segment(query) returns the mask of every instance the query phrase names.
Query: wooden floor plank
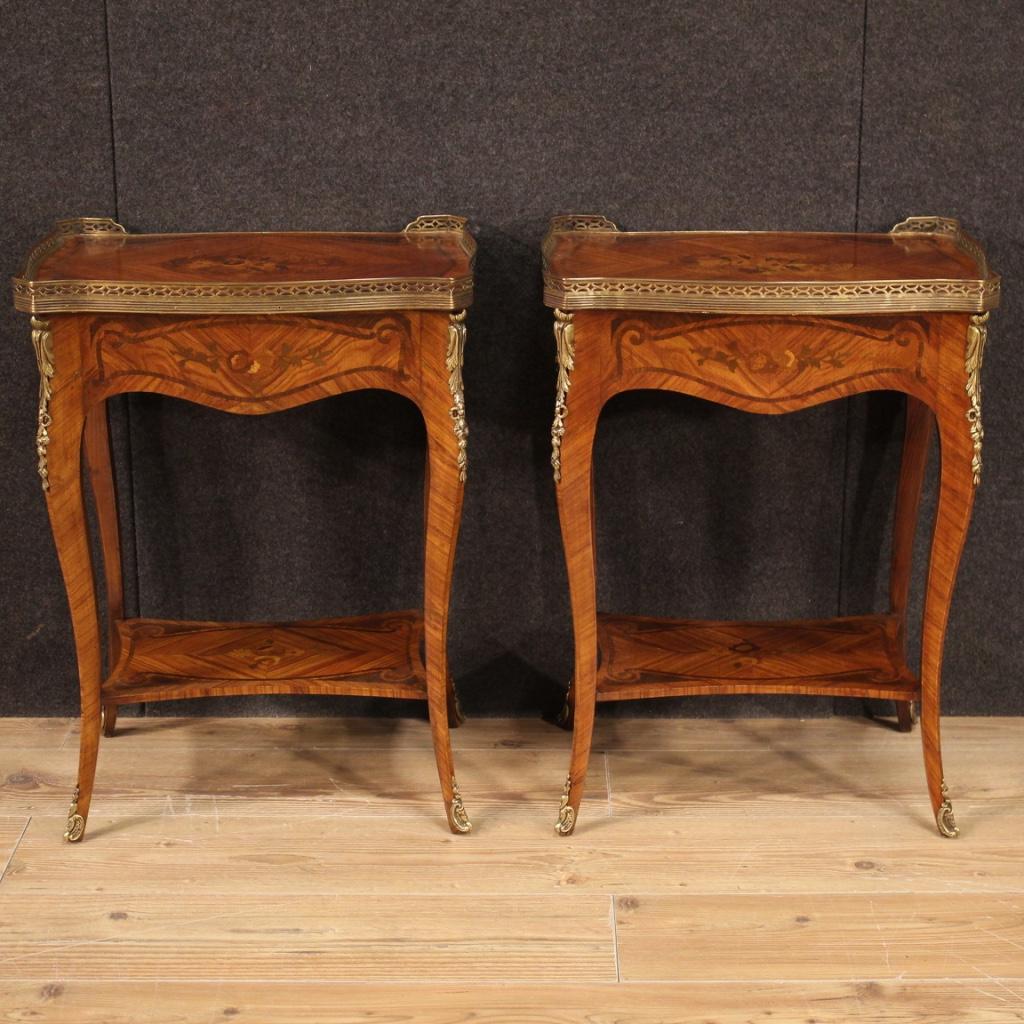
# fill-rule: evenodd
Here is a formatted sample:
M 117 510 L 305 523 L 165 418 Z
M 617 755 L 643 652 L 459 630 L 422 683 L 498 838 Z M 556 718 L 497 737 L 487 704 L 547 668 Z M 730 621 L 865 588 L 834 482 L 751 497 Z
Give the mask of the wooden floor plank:
M 810 813 L 862 814 L 867 813 L 906 815 L 929 810 L 922 754 L 916 737 L 892 736 L 890 742 L 869 751 L 853 749 L 839 742 L 829 749 L 810 749 L 784 744 L 730 751 L 727 756 L 715 751 L 611 751 L 607 755 L 613 813 L 647 813 L 692 816 L 741 813 L 761 817 Z M 1024 772 L 1020 771 L 1022 743 L 979 748 L 946 743 L 944 747 L 945 772 L 955 811 L 966 811 L 971 803 L 1001 803 L 1009 810 L 1019 808 L 1024 797 Z
M 430 730 L 425 718 L 259 717 L 131 717 L 126 709 L 119 721 L 113 742 L 144 741 L 148 749 L 156 745 L 187 746 L 194 749 L 231 747 L 252 748 L 261 747 L 431 749 Z M 805 719 L 669 719 L 610 717 L 599 707 L 593 742 L 594 750 L 740 750 L 765 746 L 800 749 L 828 749 L 840 744 L 850 749 L 902 742 L 919 749 L 919 733 L 903 737 L 895 731 L 894 720 L 873 720 L 858 716 Z M 512 719 L 472 717 L 451 733 L 454 749 L 527 748 L 569 752 L 570 734 L 537 716 Z M 949 746 L 1024 744 L 1024 718 L 960 717 L 943 719 L 943 737 Z M 78 719 L 0 719 L 0 739 L 5 726 L 20 746 L 48 746 L 47 741 L 31 742 L 34 728 L 65 730 L 68 745 L 77 746 L 79 731 Z
M 14 817 L 0 817 L 0 881 L 4 878 L 9 867 L 17 846 L 26 830 L 30 819 L 26 816 L 16 816 Z
M 225 897 L 186 893 L 170 896 L 93 893 L 76 896 L 72 910 L 67 897 L 0 892 L 0 920 L 5 940 L 0 954 L 0 978 L 16 979 L 39 974 L 63 979 L 126 980 L 205 980 L 234 979 L 431 981 L 440 977 L 464 982 L 578 979 L 594 981 L 616 980 L 615 955 L 608 898 L 601 896 L 546 897 L 384 896 L 323 896 L 300 902 L 275 895 L 271 882 L 261 894 Z
M 9 749 L 17 747 L 56 748 L 61 746 L 77 726 L 77 722 L 67 718 L 51 718 L 29 717 L 20 718 L 9 717 L 0 719 L 0 749 Z
M 955 894 L 760 896 L 620 896 L 615 901 L 621 978 L 629 981 L 688 980 L 833 980 L 868 979 L 883 980 L 970 978 L 1013 980 L 1009 988 L 1020 993 L 1024 984 L 1024 895 Z
M 1024 857 L 1020 853 L 1024 816 L 979 815 L 955 843 L 939 836 L 927 816 L 779 818 L 769 827 L 748 828 L 735 818 L 705 818 L 683 823 L 667 816 L 588 818 L 569 840 L 553 836 L 554 807 L 545 815 L 479 818 L 471 836 L 453 836 L 442 825 L 406 818 L 339 818 L 312 814 L 300 819 L 194 815 L 118 816 L 92 814 L 87 839 L 72 848 L 62 841 L 63 817 L 34 816 L 10 864 L 1 891 L 25 893 L 114 892 L 245 894 L 264 882 L 277 893 L 304 897 L 322 894 L 481 893 L 549 894 L 561 892 L 754 894 L 791 893 L 1024 893 Z
M 537 720 L 470 722 L 455 733 L 459 782 L 475 827 L 471 836 L 451 836 L 443 820 L 426 724 L 414 719 L 121 719 L 118 735 L 103 742 L 88 837 L 73 847 L 60 839 L 77 761 L 77 726 L 67 720 L 0 722 L 0 865 L 10 859 L 0 884 L 0 1019 L 102 1024 L 335 1024 L 460 1024 L 729 1024 L 870 1021 L 880 1024 L 999 1024 L 1024 1021 L 1024 719 L 950 719 L 944 722 L 946 772 L 963 835 L 954 843 L 935 834 L 924 784 L 919 739 L 866 720 L 629 720 L 600 716 L 586 799 L 575 835 L 558 839 L 552 828 L 568 757 L 569 735 Z
M 192 750 L 186 747 L 153 747 L 125 740 L 113 739 L 101 747 L 92 806 L 95 812 L 117 814 L 201 813 L 297 816 L 322 813 L 381 816 L 410 815 L 433 819 L 443 812 L 432 749 L 362 750 L 287 747 L 244 749 Z M 559 751 L 498 749 L 461 751 L 456 761 L 460 789 L 471 818 L 495 804 L 521 815 L 557 807 L 568 761 Z M 66 809 L 77 773 L 77 751 L 70 749 L 0 749 L 0 814 L 61 813 Z M 606 813 L 606 793 L 600 754 L 588 790 L 592 814 Z
M 295 815 L 322 807 L 333 812 L 381 815 L 434 813 L 439 799 L 430 771 L 433 762 L 429 748 L 296 747 L 281 742 L 275 747 L 190 747 L 187 742 L 150 744 L 142 731 L 106 740 L 100 752 L 95 808 L 149 814 L 169 809 L 175 813 L 214 813 L 212 796 L 218 799 L 220 813 Z M 773 743 L 723 751 L 706 749 L 612 750 L 608 755 L 615 811 L 699 815 L 742 812 L 757 815 L 821 813 L 824 807 L 837 814 L 916 814 L 927 804 L 918 738 L 891 733 L 864 748 L 841 743 L 807 745 L 777 736 Z M 566 759 L 563 751 L 502 746 L 461 751 L 457 763 L 460 786 L 471 814 L 482 804 L 501 803 L 533 813 L 529 805 L 546 806 L 559 795 Z M 972 801 L 1001 801 L 1013 808 L 1024 796 L 1024 775 L 1018 769 L 1021 742 L 1011 742 L 1012 730 L 1003 730 L 1003 742 L 946 741 L 947 776 L 957 811 L 967 811 Z M 71 743 L 62 748 L 0 748 L 0 813 L 52 813 L 66 804 L 76 771 L 76 753 Z M 607 797 L 600 753 L 588 778 L 588 795 L 579 820 L 604 812 L 597 803 Z
M 611 1024 L 747 1024 L 764 1021 L 779 1024 L 846 1024 L 851 1021 L 878 1024 L 1019 1024 L 1024 1012 L 1024 995 L 1019 987 L 981 977 L 962 981 L 934 982 L 788 983 L 558 984 L 470 985 L 443 982 L 431 984 L 268 983 L 233 981 L 206 983 L 38 980 L 0 983 L 0 1006 L 7 1007 L 10 1020 L 50 1024 L 381 1024 Z

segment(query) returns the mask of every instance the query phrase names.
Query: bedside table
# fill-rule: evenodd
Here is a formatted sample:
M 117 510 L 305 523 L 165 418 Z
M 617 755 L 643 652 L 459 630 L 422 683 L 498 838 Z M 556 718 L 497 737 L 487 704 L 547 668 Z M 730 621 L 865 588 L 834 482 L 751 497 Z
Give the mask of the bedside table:
M 39 471 L 70 605 L 81 692 L 82 726 L 78 780 L 64 836 L 71 842 L 82 839 L 90 806 L 101 730 L 112 735 L 119 705 L 187 697 L 282 693 L 341 694 L 427 700 L 443 801 L 451 831 L 462 834 L 471 828 L 454 776 L 449 728 L 461 719 L 447 664 L 446 641 L 452 569 L 466 475 L 467 433 L 462 375 L 466 308 L 471 302 L 475 244 L 462 217 L 422 216 L 397 233 L 130 234 L 110 219 L 86 218 L 65 221 L 31 253 L 14 286 L 16 308 L 29 313 L 40 378 L 36 447 Z M 383 388 L 411 398 L 423 414 L 428 438 L 423 609 L 309 622 L 189 622 L 125 617 L 116 501 L 105 402 L 117 393 L 156 392 L 236 414 L 266 414 L 362 388 Z M 95 500 L 106 586 L 110 672 L 102 674 L 99 605 L 86 521 L 82 475 L 83 454 Z
M 928 788 L 939 832 L 951 838 L 958 833 L 942 770 L 939 727 L 941 659 L 951 597 L 981 469 L 982 431 L 980 374 L 990 309 L 998 304 L 1000 284 L 980 248 L 952 219 L 914 217 L 881 234 L 713 232 L 622 232 L 604 216 L 555 217 L 543 245 L 545 302 L 554 309 L 558 369 L 551 456 L 569 581 L 575 642 L 575 669 L 561 720 L 573 727 L 572 759 L 555 830 L 565 836 L 575 829 L 588 764 L 596 701 L 723 693 L 784 693 L 892 699 L 897 705 L 901 730 L 911 729 L 913 702 L 918 701 Z M 803 621 L 721 622 L 659 619 L 597 612 L 592 450 L 600 410 L 610 397 L 631 389 L 666 389 L 755 413 L 779 414 L 872 390 L 895 390 L 907 395 L 906 429 L 892 540 L 889 610 L 882 614 Z M 939 501 L 927 574 L 920 677 L 906 663 L 907 604 L 913 540 L 932 424 L 937 424 L 941 455 Z

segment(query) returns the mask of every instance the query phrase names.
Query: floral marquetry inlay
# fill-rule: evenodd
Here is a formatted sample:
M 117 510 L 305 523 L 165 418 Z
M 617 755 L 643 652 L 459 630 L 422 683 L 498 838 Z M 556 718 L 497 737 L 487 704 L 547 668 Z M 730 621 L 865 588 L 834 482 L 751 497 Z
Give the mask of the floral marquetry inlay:
M 411 331 L 406 316 L 390 314 L 350 314 L 342 321 L 299 317 L 257 318 L 247 317 L 230 318 L 220 317 L 174 322 L 152 317 L 153 327 L 128 326 L 116 320 L 103 324 L 96 333 L 98 371 L 101 382 L 121 376 L 146 377 L 171 381 L 207 394 L 234 400 L 258 400 L 286 394 L 360 370 L 387 371 L 404 378 Z
M 221 679 L 251 679 L 269 683 L 286 679 L 309 680 L 361 677 L 369 680 L 399 682 L 414 680 L 423 670 L 418 648 L 423 630 L 417 616 L 397 614 L 349 620 L 325 620 L 315 623 L 186 623 L 157 620 L 134 620 L 121 626 L 123 653 L 118 673 L 121 680 L 142 684 L 151 679 L 189 678 L 211 682 Z
M 898 372 L 924 378 L 927 330 L 919 321 L 905 318 L 884 320 L 876 327 L 863 323 L 811 318 L 763 318 L 752 324 L 749 319 L 696 317 L 666 315 L 662 318 L 625 319 L 617 323 L 613 337 L 620 376 L 652 371 L 685 377 L 704 385 L 767 402 L 796 398 L 863 375 L 868 369 L 873 374 Z

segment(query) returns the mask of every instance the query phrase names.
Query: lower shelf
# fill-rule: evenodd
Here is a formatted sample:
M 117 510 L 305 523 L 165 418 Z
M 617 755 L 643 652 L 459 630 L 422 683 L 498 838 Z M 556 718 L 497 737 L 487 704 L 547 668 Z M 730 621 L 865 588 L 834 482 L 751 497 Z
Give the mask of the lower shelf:
M 725 622 L 663 619 L 603 614 L 599 615 L 598 632 L 601 659 L 597 681 L 598 700 L 607 701 L 647 697 L 716 694 L 770 693 L 868 697 L 908 701 L 919 696 L 919 682 L 906 665 L 895 616 L 881 615 L 773 622 Z
M 122 648 L 117 666 L 102 687 L 102 701 L 115 704 L 208 696 L 291 693 L 426 698 L 425 669 L 421 652 L 424 619 L 417 610 L 368 616 L 287 623 L 241 623 L 132 619 L 117 622 Z

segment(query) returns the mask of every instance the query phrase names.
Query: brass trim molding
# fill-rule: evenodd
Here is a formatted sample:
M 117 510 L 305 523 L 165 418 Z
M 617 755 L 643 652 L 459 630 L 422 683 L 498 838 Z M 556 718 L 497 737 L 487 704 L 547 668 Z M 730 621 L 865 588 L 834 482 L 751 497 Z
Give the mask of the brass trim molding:
M 961 832 L 956 824 L 952 806 L 948 794 L 948 788 L 944 779 L 941 783 L 941 791 L 943 800 L 936 814 L 936 823 L 939 831 L 945 838 L 957 838 Z
M 39 265 L 71 236 L 128 234 L 123 226 L 108 218 L 75 218 L 58 221 L 53 232 L 32 250 L 21 274 L 13 279 L 14 305 L 19 311 L 33 313 L 86 312 L 234 314 L 288 312 L 329 312 L 401 309 L 457 310 L 471 305 L 473 295 L 473 276 L 454 278 L 370 278 L 338 281 L 326 280 L 265 284 L 229 282 L 182 283 L 61 280 L 34 280 Z M 404 233 L 459 233 L 461 247 L 473 263 L 476 243 L 466 230 L 466 218 L 448 214 L 420 216 L 405 226 Z
M 555 234 L 577 231 L 589 231 L 617 232 L 620 230 L 617 224 L 606 217 L 596 214 L 564 214 L 552 217 L 547 231 L 542 241 L 541 249 L 544 262 L 545 281 L 547 281 L 547 258 L 554 243 Z
M 973 482 L 975 486 L 980 484 L 982 465 L 982 444 L 984 436 L 981 402 L 981 371 L 987 336 L 988 313 L 972 316 L 968 327 L 965 360 L 965 369 L 967 376 L 966 388 L 970 404 L 966 415 L 969 423 L 974 452 L 972 462 Z
M 580 231 L 618 231 L 616 224 L 601 215 L 563 215 L 553 218 L 542 246 L 544 257 L 544 301 L 549 306 L 566 310 L 597 308 L 678 312 L 827 315 L 897 312 L 953 311 L 982 313 L 999 305 L 1000 278 L 990 272 L 982 247 L 962 230 L 957 219 L 937 217 L 911 217 L 894 226 L 889 234 L 937 234 L 952 238 L 959 249 L 974 259 L 979 275 L 977 280 L 950 279 L 846 282 L 813 281 L 737 282 L 618 278 L 556 278 L 548 271 L 547 260 L 557 233 Z M 680 231 L 665 234 L 693 234 L 702 232 Z
M 14 280 L 29 280 L 33 278 L 42 260 L 61 246 L 68 236 L 80 234 L 89 235 L 127 233 L 123 226 L 109 218 L 99 218 L 83 217 L 57 221 L 53 231 L 36 246 L 31 251 L 21 274 Z
M 32 341 L 40 377 L 39 387 L 36 444 L 38 471 L 44 492 L 49 490 L 47 451 L 50 443 L 49 430 L 52 420 L 49 410 L 49 404 L 52 397 L 52 388 L 51 381 L 55 374 L 55 365 L 51 332 L 49 323 L 33 316 L 30 321 Z
M 467 229 L 468 219 L 462 216 L 447 214 L 419 215 L 402 229 L 406 233 L 459 233 L 462 250 L 470 257 L 472 263 L 476 252 L 476 244 L 474 239 Z
M 944 234 L 952 238 L 959 249 L 973 259 L 978 269 L 980 278 L 987 279 L 990 275 L 986 256 L 979 243 L 964 231 L 957 219 L 932 216 L 912 216 L 897 224 L 890 230 L 890 234 L 911 233 Z
M 69 842 L 77 842 L 81 840 L 85 829 L 85 818 L 78 813 L 78 802 L 80 794 L 80 787 L 76 786 L 68 813 L 64 835 L 64 839 Z
M 568 392 L 571 384 L 570 376 L 573 369 L 575 356 L 573 315 L 557 308 L 553 311 L 555 317 L 554 330 L 558 369 L 554 415 L 551 431 L 552 448 L 551 461 L 555 483 L 561 482 L 561 445 L 565 430 Z
M 567 214 L 554 216 L 550 222 L 549 233 L 564 231 L 619 231 L 618 225 L 607 217 L 595 214 Z
M 569 801 L 571 786 L 571 774 L 567 776 L 563 794 L 561 798 L 558 816 L 555 828 L 556 833 L 560 835 L 568 835 L 573 832 L 575 825 L 575 809 L 569 805 Z
M 464 231 L 468 222 L 466 217 L 448 214 L 418 215 L 414 220 L 408 223 L 403 230 L 407 232 L 424 232 L 431 233 Z
M 467 454 L 468 436 L 462 372 L 466 335 L 466 309 L 449 315 L 448 342 L 446 356 L 446 367 L 449 373 L 448 383 L 453 403 L 450 409 L 454 432 L 458 445 L 457 465 L 459 473 L 459 480 L 464 483 L 467 478 Z
M 310 312 L 404 309 L 456 309 L 468 306 L 472 301 L 473 279 L 469 276 L 456 279 L 433 278 L 367 279 L 341 281 L 311 281 L 276 284 L 209 283 L 183 284 L 132 282 L 14 280 L 15 308 L 32 313 L 74 312 L 233 313 Z
M 103 217 L 77 217 L 58 220 L 56 224 L 56 232 L 65 235 L 82 234 L 86 235 L 127 233 L 126 228 L 111 218 Z
M 734 283 L 710 281 L 678 281 L 602 278 L 556 279 L 545 273 L 544 301 L 547 305 L 566 310 L 595 308 L 718 313 L 765 313 L 823 315 L 896 312 L 961 311 L 983 312 L 999 305 L 1000 278 L 974 281 L 942 280 L 901 281 Z
M 447 814 L 450 826 L 452 830 L 463 834 L 471 832 L 472 826 L 462 800 L 454 775 L 451 782 L 452 788 L 452 799 L 447 808 Z

